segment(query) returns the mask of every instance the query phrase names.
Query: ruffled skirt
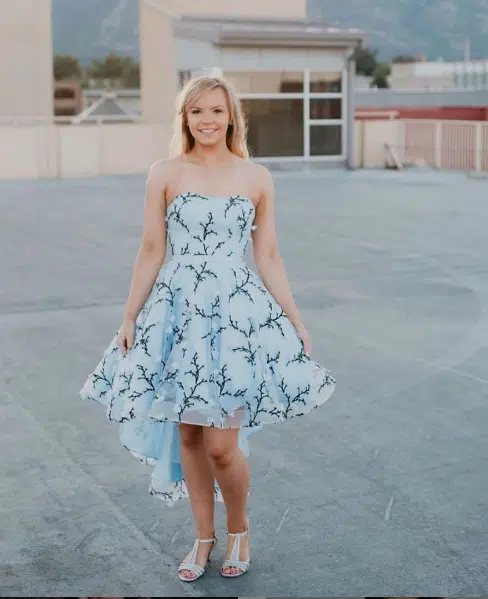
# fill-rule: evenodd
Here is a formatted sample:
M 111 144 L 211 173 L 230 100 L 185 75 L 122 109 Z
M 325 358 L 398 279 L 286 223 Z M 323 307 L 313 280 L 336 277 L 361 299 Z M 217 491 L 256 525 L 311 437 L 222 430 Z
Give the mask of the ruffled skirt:
M 120 423 L 120 441 L 132 454 L 153 467 L 150 492 L 170 504 L 187 495 L 179 454 L 178 423 L 224 428 L 239 428 L 239 447 L 248 455 L 248 436 L 265 425 L 304 415 L 324 403 L 334 391 L 335 381 L 329 371 L 306 356 L 302 342 L 292 324 L 258 277 L 239 259 L 191 255 L 176 257 L 163 267 L 137 320 L 135 341 L 132 349 L 124 355 L 118 350 L 116 334 L 96 368 L 86 381 L 80 393 L 83 399 L 91 399 L 105 406 L 108 419 Z M 216 485 L 216 499 L 222 499 Z

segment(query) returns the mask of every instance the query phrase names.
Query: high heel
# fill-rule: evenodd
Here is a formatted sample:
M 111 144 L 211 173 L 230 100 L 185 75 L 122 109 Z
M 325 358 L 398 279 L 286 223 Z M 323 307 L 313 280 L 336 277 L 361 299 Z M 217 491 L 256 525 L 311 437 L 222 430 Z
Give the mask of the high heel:
M 217 539 L 215 537 L 212 539 L 196 539 L 192 550 L 186 561 L 181 563 L 178 569 L 178 578 L 184 582 L 193 582 L 200 578 L 205 572 L 207 563 L 210 562 L 210 556 L 217 543 Z M 213 545 L 209 552 L 206 563 L 203 567 L 196 563 L 197 555 L 200 543 L 212 543 Z M 193 578 L 186 578 L 180 573 L 185 570 L 193 573 L 197 576 Z
M 232 578 L 241 576 L 249 570 L 250 565 L 250 561 L 242 561 L 239 559 L 240 553 L 241 538 L 247 534 L 250 543 L 249 523 L 245 532 L 237 533 L 226 533 L 234 539 L 230 557 L 222 563 L 221 571 L 222 577 Z M 224 572 L 224 568 L 235 568 L 241 570 L 238 573 L 232 574 Z

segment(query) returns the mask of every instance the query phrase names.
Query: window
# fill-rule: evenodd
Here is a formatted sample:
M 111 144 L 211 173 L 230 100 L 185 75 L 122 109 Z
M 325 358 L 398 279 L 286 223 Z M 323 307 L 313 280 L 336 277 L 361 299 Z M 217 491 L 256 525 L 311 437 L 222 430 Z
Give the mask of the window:
M 312 71 L 307 74 L 303 71 L 271 70 L 232 70 L 224 72 L 224 76 L 233 84 L 239 94 L 248 123 L 248 144 L 253 157 L 260 158 L 290 159 L 308 157 L 326 160 L 333 157 L 341 158 L 345 155 L 343 126 L 346 119 L 344 100 L 344 84 L 342 71 Z M 308 139 L 309 147 L 304 147 Z M 306 90 L 305 81 L 309 82 Z
M 312 120 L 321 119 L 342 119 L 342 99 L 337 99 L 322 98 L 318 99 L 310 99 L 310 117 Z
M 312 125 L 310 128 L 310 156 L 338 156 L 342 155 L 342 125 Z
M 310 74 L 310 93 L 342 93 L 342 72 L 312 72 Z
M 304 74 L 300 71 L 296 72 L 292 71 L 227 71 L 224 76 L 230 80 L 239 94 L 258 93 L 267 94 L 290 93 L 303 93 L 303 88 Z
M 186 71 L 178 71 L 178 78 L 179 86 L 180 88 L 184 87 L 186 83 L 190 80 L 192 76 L 192 72 L 188 70 L 184 70 Z
M 245 99 L 241 101 L 248 121 L 248 142 L 252 155 L 256 157 L 299 157 L 304 155 L 304 133 L 303 100 L 299 99 Z

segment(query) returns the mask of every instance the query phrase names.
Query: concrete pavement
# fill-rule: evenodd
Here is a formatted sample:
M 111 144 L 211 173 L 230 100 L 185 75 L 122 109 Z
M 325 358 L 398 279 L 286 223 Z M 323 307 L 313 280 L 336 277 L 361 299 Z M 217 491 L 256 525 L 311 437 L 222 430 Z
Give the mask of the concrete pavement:
M 292 287 L 314 341 L 314 357 L 331 369 L 339 384 L 330 402 L 310 416 L 265 429 L 252 439 L 250 513 L 254 562 L 248 575 L 236 581 L 223 580 L 217 572 L 225 545 L 224 509 L 218 508 L 219 549 L 206 577 L 192 586 L 178 582 L 174 569 L 193 543 L 189 504 L 182 502 L 170 510 L 147 493 L 150 470 L 121 449 L 116 425 L 106 422 L 102 408 L 79 400 L 76 394 L 120 322 L 141 228 L 143 177 L 114 177 L 84 180 L 0 183 L 0 454 L 0 595 L 5 596 L 309 596 L 478 596 L 488 594 L 488 264 L 488 181 L 455 174 L 330 171 L 321 175 L 277 175 L 279 239 Z

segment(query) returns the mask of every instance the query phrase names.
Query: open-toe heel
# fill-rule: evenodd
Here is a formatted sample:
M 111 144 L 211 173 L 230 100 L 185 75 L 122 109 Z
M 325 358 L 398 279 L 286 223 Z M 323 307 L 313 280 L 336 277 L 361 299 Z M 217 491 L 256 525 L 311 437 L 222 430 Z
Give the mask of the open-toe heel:
M 217 543 L 217 538 L 211 539 L 196 539 L 192 550 L 190 554 L 180 565 L 178 569 L 178 578 L 184 582 L 193 582 L 200 578 L 205 572 L 207 563 L 209 562 L 211 553 Z M 196 563 L 197 556 L 200 543 L 212 543 L 213 545 L 208 555 L 207 560 L 203 567 Z M 194 578 L 186 578 L 180 573 L 183 571 L 188 571 L 196 575 Z
M 239 577 L 248 571 L 250 566 L 250 561 L 244 561 L 240 560 L 240 556 L 241 538 L 247 535 L 250 542 L 249 524 L 246 532 L 236 533 L 226 533 L 234 539 L 230 557 L 224 561 L 221 570 L 222 577 L 232 578 Z M 223 571 L 227 568 L 234 568 L 240 570 L 239 572 L 231 574 Z

